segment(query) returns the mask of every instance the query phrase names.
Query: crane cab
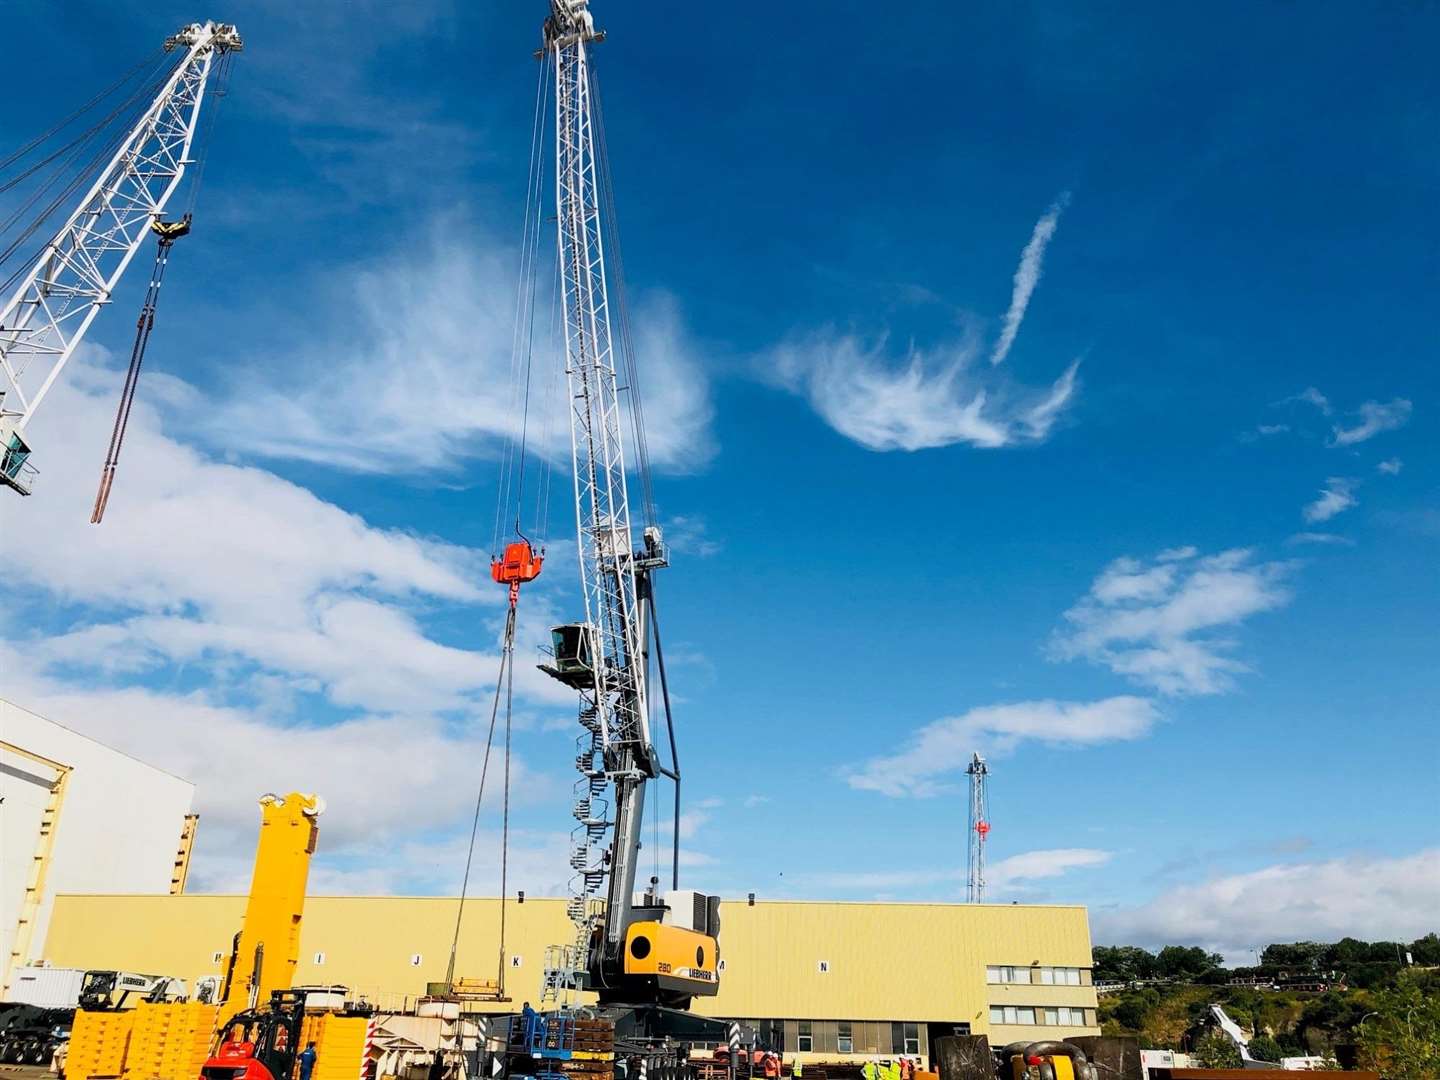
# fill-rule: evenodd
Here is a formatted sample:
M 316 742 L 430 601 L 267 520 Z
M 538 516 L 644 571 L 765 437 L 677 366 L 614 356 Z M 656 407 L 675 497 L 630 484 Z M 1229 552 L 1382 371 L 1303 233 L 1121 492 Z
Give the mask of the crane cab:
M 538 664 L 539 669 L 573 689 L 579 690 L 592 689 L 596 683 L 594 664 L 594 628 L 588 624 L 578 623 L 554 627 L 551 632 L 553 664 Z

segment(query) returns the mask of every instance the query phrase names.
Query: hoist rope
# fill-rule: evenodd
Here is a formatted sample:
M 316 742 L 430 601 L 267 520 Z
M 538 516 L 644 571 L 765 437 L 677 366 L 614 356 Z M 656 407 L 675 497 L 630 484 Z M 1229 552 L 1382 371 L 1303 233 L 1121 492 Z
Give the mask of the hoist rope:
M 155 263 L 137 323 L 137 330 L 105 461 L 90 522 L 100 525 L 107 507 L 121 450 L 138 386 L 138 379 L 154 323 L 157 304 L 174 238 L 188 232 L 197 202 L 210 140 L 221 103 L 226 95 L 226 79 L 230 67 L 231 53 L 221 54 L 212 71 L 215 101 L 203 125 L 192 142 L 192 153 L 196 168 L 191 178 L 182 231 L 158 236 Z
M 516 611 L 513 605 L 508 610 L 502 647 L 500 669 L 495 686 L 495 691 L 475 805 L 462 885 L 457 904 L 457 912 L 446 977 L 447 986 L 453 988 L 456 958 L 471 874 L 501 697 L 502 688 L 513 686 L 513 645 Z M 504 786 L 504 821 L 502 841 L 502 858 L 501 931 L 500 937 L 501 965 L 498 981 L 503 984 L 504 931 L 506 874 L 508 867 L 508 836 L 511 709 L 512 693 L 506 692 L 506 752 Z
M 0 252 L 0 266 L 8 261 L 62 205 L 68 205 L 82 188 L 93 181 L 98 169 L 118 150 L 175 70 L 174 65 L 147 86 L 140 87 L 125 101 L 71 144 L 70 157 L 0 224 L 0 234 L 7 232 L 58 182 L 67 175 L 66 171 L 78 160 L 92 140 L 118 115 L 138 103 L 143 103 L 140 111 L 132 113 L 82 166 L 70 172 L 68 182 L 32 220 L 26 228 Z M 22 260 L 0 287 L 0 294 L 6 293 L 29 270 L 51 240 L 47 239 L 40 250 Z
M 163 48 L 158 47 L 114 82 L 45 131 L 0 160 L 0 170 L 6 169 L 68 126 L 126 83 L 142 70 L 154 64 L 163 53 Z
M 619 233 L 605 124 L 597 76 L 592 60 L 587 69 L 597 151 L 597 185 L 600 197 L 600 214 L 605 241 L 611 256 L 610 292 L 613 296 L 619 330 L 621 359 L 630 405 L 630 418 L 635 448 L 634 468 L 641 484 L 643 519 L 645 526 L 658 524 L 643 407 L 625 280 L 623 256 Z
M 542 63 L 537 74 L 536 91 L 532 122 L 519 268 L 517 279 L 510 361 L 509 416 L 519 415 L 518 433 L 513 427 L 508 430 L 501 460 L 496 496 L 496 516 L 492 552 L 498 554 L 507 526 L 513 524 L 516 533 L 521 533 L 526 462 L 529 452 L 528 425 L 533 354 L 534 318 L 542 220 L 541 203 L 544 167 L 545 108 L 549 66 Z
M 227 50 L 213 64 L 214 69 L 210 77 L 213 102 L 194 141 L 197 146 L 192 156 L 194 164 L 190 179 L 185 215 L 186 219 L 193 218 L 205 172 L 211 136 L 214 130 L 221 106 L 228 95 L 228 81 L 233 61 L 233 53 Z
M 90 522 L 97 525 L 101 522 L 108 502 L 123 440 L 126 432 L 145 352 L 154 323 L 155 312 L 159 294 L 173 241 L 165 237 L 158 239 L 155 262 L 150 281 L 137 324 L 136 334 L 119 404 Z

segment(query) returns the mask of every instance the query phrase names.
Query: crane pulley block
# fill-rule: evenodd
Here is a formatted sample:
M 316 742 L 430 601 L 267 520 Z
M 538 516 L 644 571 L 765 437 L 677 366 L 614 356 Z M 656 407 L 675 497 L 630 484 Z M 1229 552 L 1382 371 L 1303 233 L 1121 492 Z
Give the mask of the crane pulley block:
M 187 214 L 181 218 L 170 222 L 157 217 L 151 221 L 150 228 L 162 241 L 171 242 L 188 234 L 191 230 L 191 216 Z
M 492 577 L 495 582 L 502 584 L 517 584 L 532 581 L 540 574 L 543 562 L 543 553 L 537 555 L 528 541 L 520 540 L 506 545 L 503 555 L 492 560 Z

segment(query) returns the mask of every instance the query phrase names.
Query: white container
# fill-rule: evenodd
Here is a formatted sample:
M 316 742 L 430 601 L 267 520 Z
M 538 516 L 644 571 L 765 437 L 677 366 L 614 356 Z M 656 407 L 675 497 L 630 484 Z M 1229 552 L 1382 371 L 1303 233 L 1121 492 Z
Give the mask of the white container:
M 7 1000 L 48 1008 L 72 1008 L 77 1006 L 84 974 L 84 970 L 39 966 L 23 966 L 14 969 Z

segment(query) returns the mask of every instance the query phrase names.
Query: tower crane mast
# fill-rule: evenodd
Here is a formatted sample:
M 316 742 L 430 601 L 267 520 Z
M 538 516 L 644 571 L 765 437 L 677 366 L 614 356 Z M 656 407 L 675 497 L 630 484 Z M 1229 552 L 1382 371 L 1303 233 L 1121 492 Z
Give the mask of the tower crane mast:
M 234 25 L 207 22 L 187 25 L 165 42 L 165 49 L 182 54 L 147 109 L 138 118 L 64 224 L 34 260 L 0 310 L 0 484 L 28 495 L 37 472 L 31 461 L 27 427 L 103 305 L 110 302 L 118 282 L 153 224 L 157 224 L 191 161 L 190 152 L 211 71 L 217 57 L 244 47 Z
M 657 642 L 650 575 L 669 562 L 659 527 L 646 523 L 639 548 L 634 545 L 616 351 L 605 251 L 603 170 L 597 158 L 597 105 L 588 49 L 603 39 L 584 0 L 553 0 L 543 28 L 544 60 L 553 67 L 555 103 L 556 222 L 580 575 L 585 621 L 554 629 L 555 664 L 541 667 L 580 693 L 580 724 L 571 862 L 574 873 L 569 911 L 576 932 L 573 945 L 546 967 L 546 994 L 581 988 L 598 990 L 602 1001 L 687 1006 L 693 995 L 717 992 L 717 898 L 673 890 L 661 898 L 651 887 L 637 903 L 635 888 L 647 784 L 662 774 L 678 781 L 678 769 L 660 764 L 651 736 L 649 705 L 650 641 Z

